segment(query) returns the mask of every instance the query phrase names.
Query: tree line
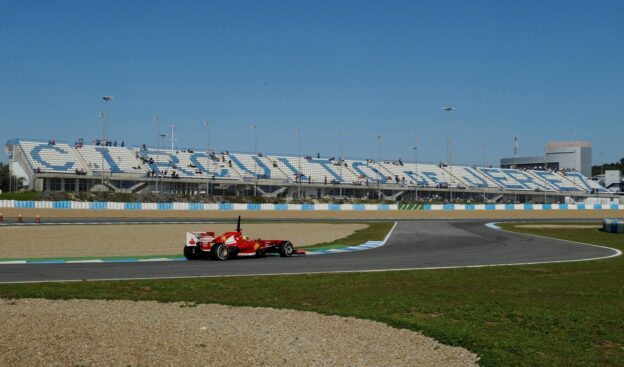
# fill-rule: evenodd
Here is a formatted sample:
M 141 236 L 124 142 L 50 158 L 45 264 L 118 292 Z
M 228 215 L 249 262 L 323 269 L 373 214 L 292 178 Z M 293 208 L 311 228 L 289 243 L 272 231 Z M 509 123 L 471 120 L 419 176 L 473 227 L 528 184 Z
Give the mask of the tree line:
M 594 176 L 598 175 L 607 170 L 619 170 L 620 172 L 624 172 L 624 157 L 617 162 L 611 163 L 606 163 L 602 165 L 598 165 L 592 166 L 592 176 Z

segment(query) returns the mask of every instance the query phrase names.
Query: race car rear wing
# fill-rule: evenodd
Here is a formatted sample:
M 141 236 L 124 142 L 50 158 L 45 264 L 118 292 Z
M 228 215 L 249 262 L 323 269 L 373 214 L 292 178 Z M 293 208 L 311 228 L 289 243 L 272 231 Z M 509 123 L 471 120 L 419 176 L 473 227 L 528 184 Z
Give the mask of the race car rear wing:
M 185 246 L 195 246 L 201 244 L 207 244 L 213 242 L 215 238 L 215 232 L 208 232 L 195 231 L 191 232 L 186 232 L 186 241 Z

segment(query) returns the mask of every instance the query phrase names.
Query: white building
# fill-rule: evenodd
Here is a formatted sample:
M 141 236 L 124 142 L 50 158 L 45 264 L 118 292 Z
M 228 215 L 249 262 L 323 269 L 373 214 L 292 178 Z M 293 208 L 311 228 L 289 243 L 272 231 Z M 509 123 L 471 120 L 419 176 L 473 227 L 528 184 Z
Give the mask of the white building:
M 509 158 L 505 158 L 501 159 L 500 164 L 502 168 L 509 168 L 511 167 L 533 169 L 546 167 L 550 169 L 559 170 L 573 170 L 581 173 L 587 177 L 591 177 L 592 157 L 592 146 L 591 142 L 583 141 L 570 141 L 566 142 L 548 142 L 544 149 L 544 154 L 540 156 Z

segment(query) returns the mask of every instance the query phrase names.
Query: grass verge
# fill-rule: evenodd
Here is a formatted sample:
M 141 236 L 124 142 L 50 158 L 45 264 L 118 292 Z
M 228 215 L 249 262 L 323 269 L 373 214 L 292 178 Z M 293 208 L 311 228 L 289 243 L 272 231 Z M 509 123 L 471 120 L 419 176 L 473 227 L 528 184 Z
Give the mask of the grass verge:
M 523 266 L 373 273 L 167 280 L 121 281 L 0 285 L 0 298 L 34 297 L 56 299 L 82 298 L 87 299 L 115 299 L 171 301 L 276 307 L 320 312 L 382 321 L 393 326 L 422 331 L 446 344 L 466 347 L 480 355 L 483 366 L 624 366 L 624 258 L 618 257 L 599 261 Z M 554 229 L 516 229 L 513 224 L 502 224 L 509 230 L 609 246 L 624 250 L 624 237 L 591 229 L 558 228 Z
M 0 194 L 0 200 L 36 200 L 38 194 L 34 191 L 26 191 L 24 192 L 5 192 Z

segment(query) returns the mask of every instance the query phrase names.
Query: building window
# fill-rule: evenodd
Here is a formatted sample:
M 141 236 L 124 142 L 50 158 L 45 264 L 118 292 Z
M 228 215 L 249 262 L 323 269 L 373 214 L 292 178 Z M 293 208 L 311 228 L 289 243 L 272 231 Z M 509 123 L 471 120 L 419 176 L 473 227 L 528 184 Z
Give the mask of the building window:
M 89 181 L 87 180 L 79 180 L 79 190 L 80 192 L 84 192 L 89 190 Z
M 50 178 L 49 181 L 49 190 L 52 191 L 61 191 L 61 178 Z
M 71 192 L 75 191 L 76 188 L 75 179 L 67 179 L 65 180 L 64 191 Z

